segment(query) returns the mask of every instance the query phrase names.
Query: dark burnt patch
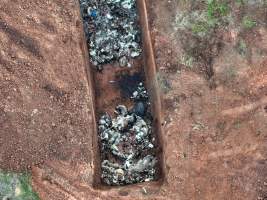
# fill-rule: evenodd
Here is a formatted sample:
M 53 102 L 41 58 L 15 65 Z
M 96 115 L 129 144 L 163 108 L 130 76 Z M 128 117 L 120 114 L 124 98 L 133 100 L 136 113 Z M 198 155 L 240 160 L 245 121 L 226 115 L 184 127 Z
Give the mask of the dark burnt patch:
M 192 34 L 186 34 L 182 35 L 183 39 L 181 42 L 184 49 L 184 50 L 198 62 L 200 67 L 199 71 L 202 72 L 207 80 L 211 80 L 214 76 L 213 61 L 219 54 L 223 46 L 223 43 L 221 42 L 222 36 L 217 31 L 213 31 L 208 38 L 201 38 Z
M 47 85 L 43 86 L 43 89 L 48 92 L 57 100 L 65 101 L 65 97 L 67 96 L 67 93 L 61 89 L 51 84 L 45 84 Z
M 6 69 L 8 72 L 13 73 L 14 71 L 14 70 L 11 63 L 10 62 L 6 60 L 0 55 L 0 66 Z
M 14 42 L 14 43 L 27 51 L 36 57 L 40 59 L 43 59 L 43 57 L 41 54 L 38 43 L 36 40 L 22 33 L 16 29 L 8 25 L 6 22 L 0 21 L 0 30 L 1 30 L 6 33 L 10 40 Z
M 53 33 L 57 32 L 56 31 L 55 25 L 54 27 L 49 21 L 43 20 L 42 19 L 41 23 L 44 28 L 49 32 Z
M 119 88 L 121 92 L 121 96 L 124 98 L 130 98 L 135 89 L 136 85 L 144 80 L 144 75 L 140 72 L 136 72 L 132 74 L 128 71 L 122 71 L 116 76 L 116 80 L 118 80 L 118 88 Z

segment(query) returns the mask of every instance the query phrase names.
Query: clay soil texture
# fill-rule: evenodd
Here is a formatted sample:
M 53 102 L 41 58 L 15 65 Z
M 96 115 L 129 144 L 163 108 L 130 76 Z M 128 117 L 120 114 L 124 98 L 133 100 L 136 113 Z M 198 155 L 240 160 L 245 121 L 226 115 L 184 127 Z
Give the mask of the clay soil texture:
M 157 76 L 162 97 L 163 111 L 162 109 L 164 141 L 165 179 L 161 184 L 145 184 L 101 190 L 93 187 L 94 166 L 93 161 L 93 124 L 91 92 L 85 72 L 86 66 L 85 53 L 82 47 L 83 41 L 82 25 L 78 1 L 41 0 L 37 1 L 29 0 L 15 1 L 1 0 L 0 5 L 0 168 L 9 171 L 32 171 L 32 182 L 41 199 L 49 200 L 76 199 L 106 199 L 110 200 L 126 199 L 187 200 L 212 199 L 249 200 L 256 199 L 263 200 L 267 198 L 267 59 L 267 14 L 266 1 L 206 1 L 147 0 L 149 21 L 153 41 L 158 72 Z

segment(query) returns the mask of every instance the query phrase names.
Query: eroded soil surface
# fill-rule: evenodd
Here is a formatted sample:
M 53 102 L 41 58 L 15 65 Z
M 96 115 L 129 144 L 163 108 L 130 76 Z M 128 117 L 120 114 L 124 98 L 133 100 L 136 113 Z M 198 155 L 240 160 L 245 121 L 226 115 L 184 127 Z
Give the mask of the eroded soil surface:
M 91 96 L 85 72 L 86 63 L 82 46 L 82 26 L 80 18 L 78 1 L 41 0 L 37 1 L 30 0 L 16 1 L 1 0 L 0 5 L 0 158 L 0 168 L 5 170 L 32 171 L 34 188 L 42 199 L 155 199 L 185 200 L 198 199 L 267 199 L 267 193 L 267 84 L 267 46 L 266 5 L 264 1 L 227 1 L 227 10 L 222 6 L 209 6 L 203 1 L 147 0 L 157 66 L 159 70 L 158 77 L 163 100 L 165 157 L 166 167 L 166 177 L 162 185 L 152 184 L 101 190 L 93 189 L 92 134 Z M 194 11 L 198 13 L 209 12 L 210 20 L 216 19 L 207 25 L 205 16 L 197 21 L 181 20 Z M 218 10 L 219 15 L 213 13 Z

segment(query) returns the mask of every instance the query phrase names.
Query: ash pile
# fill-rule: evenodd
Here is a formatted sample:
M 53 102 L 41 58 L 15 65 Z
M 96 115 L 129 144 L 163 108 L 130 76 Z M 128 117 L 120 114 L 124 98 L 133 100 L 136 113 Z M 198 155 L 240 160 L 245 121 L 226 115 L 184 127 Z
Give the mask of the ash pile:
M 138 57 L 142 52 L 140 45 L 141 41 L 140 32 L 137 21 L 138 18 L 136 4 L 136 0 L 80 0 L 80 4 L 84 28 L 88 44 L 91 62 L 101 71 L 103 65 L 112 62 L 118 62 L 121 67 L 128 66 L 126 67 L 131 67 L 130 59 Z
M 118 105 L 115 109 L 115 117 L 113 118 L 107 113 L 101 116 L 98 124 L 99 136 L 101 143 L 101 151 L 102 161 L 101 168 L 102 172 L 101 177 L 103 182 L 108 185 L 124 185 L 137 183 L 155 180 L 156 174 L 156 168 L 157 160 L 155 155 L 155 139 L 152 135 L 152 120 L 149 116 L 149 101 L 148 94 L 143 84 L 141 82 L 134 92 L 131 98 L 134 102 L 134 106 L 130 109 L 123 105 Z

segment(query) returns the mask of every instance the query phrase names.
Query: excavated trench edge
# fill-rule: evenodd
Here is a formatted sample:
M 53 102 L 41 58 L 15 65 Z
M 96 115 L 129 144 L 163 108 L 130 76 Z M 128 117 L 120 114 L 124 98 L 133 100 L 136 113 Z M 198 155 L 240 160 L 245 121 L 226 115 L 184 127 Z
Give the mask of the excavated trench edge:
M 157 71 L 154 56 L 154 54 L 149 27 L 146 0 L 137 0 L 137 7 L 140 20 L 139 21 L 141 30 L 142 40 L 142 47 L 143 51 L 142 56 L 142 64 L 144 65 L 145 83 L 147 89 L 149 93 L 151 106 L 151 112 L 154 117 L 153 121 L 153 125 L 152 129 L 157 141 L 158 149 L 157 154 L 159 171 L 158 178 L 156 181 L 146 182 L 133 184 L 139 186 L 151 186 L 155 187 L 159 186 L 164 182 L 165 176 L 164 144 L 163 131 L 162 133 L 161 100 L 157 78 Z M 91 108 L 91 112 L 93 123 L 92 148 L 93 152 L 93 168 L 94 172 L 93 179 L 93 187 L 97 189 L 105 189 L 112 188 L 115 186 L 108 186 L 104 185 L 101 181 L 101 160 L 99 144 L 98 137 L 98 128 L 97 124 L 98 118 L 97 101 L 95 77 L 97 72 L 95 70 L 91 65 L 89 59 L 89 52 L 84 31 L 82 24 L 80 27 L 82 35 L 81 45 L 83 52 L 83 56 L 85 63 L 85 70 L 91 96 L 90 103 Z M 133 185 L 126 185 L 124 186 L 118 186 L 121 187 L 129 187 Z M 82 16 L 81 19 L 81 25 L 82 23 Z

